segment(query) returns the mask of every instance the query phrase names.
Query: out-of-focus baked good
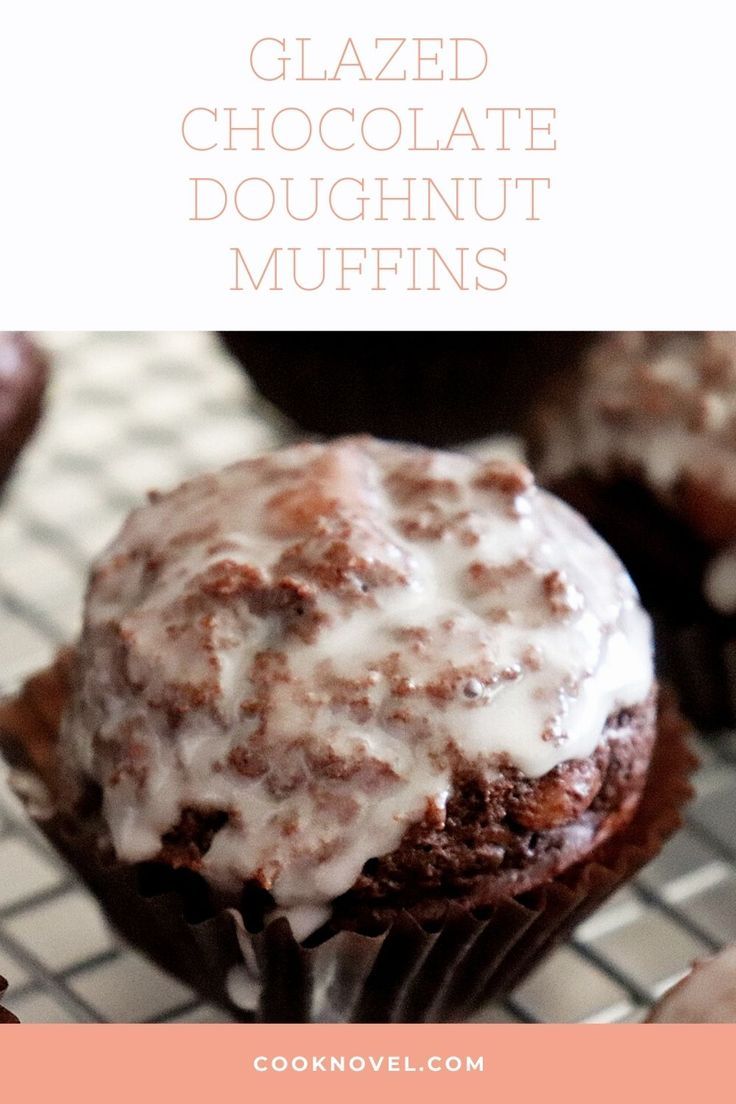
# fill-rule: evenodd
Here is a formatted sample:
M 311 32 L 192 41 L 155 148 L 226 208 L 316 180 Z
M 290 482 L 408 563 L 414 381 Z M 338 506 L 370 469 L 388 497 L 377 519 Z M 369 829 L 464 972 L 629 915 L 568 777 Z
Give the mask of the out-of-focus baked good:
M 678 685 L 685 709 L 704 727 L 724 726 L 736 719 L 736 333 L 622 333 L 603 338 L 586 356 L 582 369 L 537 415 L 535 445 L 542 481 L 582 511 L 622 556 L 656 622 L 661 669 Z
M 581 350 L 590 342 L 590 334 L 570 332 L 413 332 L 369 331 L 354 332 L 226 332 L 222 336 L 229 350 L 240 360 L 262 394 L 303 428 L 326 437 L 356 432 L 435 446 L 446 446 L 499 433 L 521 433 L 538 390 L 576 362 Z
M 26 334 L 0 331 L 0 488 L 6 480 L 22 448 L 33 432 L 40 417 L 48 370 L 46 359 L 38 348 Z

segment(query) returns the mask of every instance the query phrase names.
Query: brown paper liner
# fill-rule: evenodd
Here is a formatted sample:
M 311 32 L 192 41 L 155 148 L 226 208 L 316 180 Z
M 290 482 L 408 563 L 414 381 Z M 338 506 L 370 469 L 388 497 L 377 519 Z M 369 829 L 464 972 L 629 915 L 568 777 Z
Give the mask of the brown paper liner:
M 0 1025 L 11 1024 L 16 1024 L 20 1021 L 14 1015 L 1 1005 L 0 1006 Z M 2 999 L 7 989 L 7 983 L 5 979 L 0 976 L 0 999 Z
M 653 757 L 644 793 L 632 822 L 583 861 L 536 890 L 477 911 L 449 902 L 443 919 L 430 929 L 421 925 L 408 911 L 401 914 L 379 936 L 339 930 L 315 946 L 296 943 L 286 919 L 273 920 L 260 933 L 247 932 L 242 916 L 234 909 L 213 909 L 199 876 L 151 863 L 128 865 L 100 855 L 100 822 L 72 820 L 53 807 L 55 772 L 54 752 L 65 687 L 67 658 L 62 656 L 55 666 L 30 680 L 19 696 L 0 707 L 0 747 L 15 771 L 14 785 L 38 825 L 100 900 L 112 924 L 127 940 L 209 1000 L 224 1006 L 238 1019 L 245 1022 L 447 1022 L 465 1020 L 487 1002 L 507 994 L 543 956 L 661 849 L 663 844 L 681 824 L 681 810 L 691 794 L 689 777 L 697 763 L 687 744 L 688 728 L 670 699 L 663 694 Z

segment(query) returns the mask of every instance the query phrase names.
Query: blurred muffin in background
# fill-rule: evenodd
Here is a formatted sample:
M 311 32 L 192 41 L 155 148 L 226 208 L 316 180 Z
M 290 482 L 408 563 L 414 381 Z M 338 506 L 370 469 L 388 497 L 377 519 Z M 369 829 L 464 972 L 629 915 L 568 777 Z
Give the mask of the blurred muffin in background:
M 0 488 L 5 483 L 20 452 L 37 425 L 41 412 L 48 371 L 46 358 L 28 336 L 22 333 L 0 331 Z
M 240 360 L 263 395 L 307 431 L 328 436 L 357 433 L 436 446 L 450 445 L 499 433 L 513 433 L 522 430 L 536 389 L 574 362 L 591 335 L 571 332 L 306 332 L 235 332 L 222 333 L 227 348 Z
M 720 727 L 736 721 L 736 333 L 623 333 L 600 338 L 584 357 L 581 371 L 572 373 L 551 400 L 539 404 L 533 434 L 533 450 L 543 482 L 581 511 L 620 553 L 656 623 L 661 671 L 676 683 L 687 712 L 703 727 Z

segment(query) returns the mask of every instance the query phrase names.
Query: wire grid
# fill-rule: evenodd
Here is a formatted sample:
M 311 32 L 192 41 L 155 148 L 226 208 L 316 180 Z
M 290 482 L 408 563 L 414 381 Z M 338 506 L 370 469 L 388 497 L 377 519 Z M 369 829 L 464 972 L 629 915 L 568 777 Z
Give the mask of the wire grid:
M 53 358 L 54 371 L 44 423 L 24 455 L 0 508 L 0 692 L 13 691 L 24 676 L 49 662 L 58 645 L 75 637 L 89 562 L 148 488 L 172 486 L 183 478 L 290 440 L 294 430 L 254 394 L 245 376 L 209 334 L 64 334 L 38 335 Z M 736 938 L 736 733 L 698 747 L 702 758 L 697 797 L 686 827 L 647 869 L 577 930 L 571 940 L 546 959 L 503 1005 L 492 1005 L 476 1018 L 484 1022 L 620 1022 L 640 1019 L 651 1002 L 686 971 L 693 960 Z M 0 773 L 0 971 L 11 983 L 7 1004 L 25 1022 L 228 1022 L 227 1013 L 208 1005 L 119 940 L 106 925 L 95 902 L 28 821 Z

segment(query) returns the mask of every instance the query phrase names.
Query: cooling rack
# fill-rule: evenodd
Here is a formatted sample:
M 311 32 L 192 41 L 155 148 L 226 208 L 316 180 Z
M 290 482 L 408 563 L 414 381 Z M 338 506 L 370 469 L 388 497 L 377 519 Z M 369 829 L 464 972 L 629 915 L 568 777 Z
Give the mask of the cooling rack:
M 228 358 L 213 335 L 196 333 L 38 334 L 53 358 L 54 370 L 44 422 L 22 458 L 0 507 L 0 693 L 13 691 L 23 677 L 48 662 L 58 646 L 76 635 L 88 562 L 114 532 L 125 514 L 151 487 L 166 488 L 189 476 L 290 440 L 293 428 L 257 397 L 243 372 Z M 640 1019 L 653 999 L 683 974 L 694 959 L 736 939 L 736 734 L 727 733 L 696 748 L 703 760 L 687 825 L 643 873 L 586 922 L 501 1005 L 490 1005 L 477 1019 L 488 1022 L 620 1022 Z M 109 931 L 93 899 L 35 831 L 9 790 L 0 767 L 0 968 L 11 984 L 6 1002 L 24 1022 L 227 1022 L 227 1013 L 202 1003 L 185 986 L 159 970 Z

